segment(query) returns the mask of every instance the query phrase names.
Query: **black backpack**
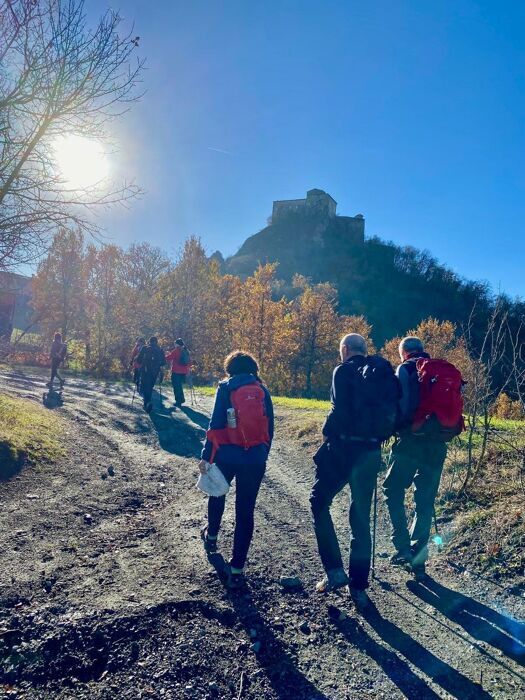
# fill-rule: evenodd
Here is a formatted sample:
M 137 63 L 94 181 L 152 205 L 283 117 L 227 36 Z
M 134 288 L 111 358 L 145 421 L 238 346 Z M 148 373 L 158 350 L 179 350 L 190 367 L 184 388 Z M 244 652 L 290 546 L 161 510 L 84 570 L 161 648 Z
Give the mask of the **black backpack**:
M 188 349 L 185 347 L 183 347 L 181 352 L 179 361 L 181 365 L 189 365 L 190 363 L 190 355 Z
M 163 351 L 158 347 L 147 346 L 143 349 L 142 370 L 144 373 L 157 376 L 161 368 L 165 363 Z
M 366 357 L 362 365 L 352 364 L 351 380 L 353 400 L 352 423 L 349 427 L 349 435 L 367 440 L 385 441 L 394 434 L 398 420 L 400 391 L 400 386 L 391 364 L 385 359 L 376 355 Z

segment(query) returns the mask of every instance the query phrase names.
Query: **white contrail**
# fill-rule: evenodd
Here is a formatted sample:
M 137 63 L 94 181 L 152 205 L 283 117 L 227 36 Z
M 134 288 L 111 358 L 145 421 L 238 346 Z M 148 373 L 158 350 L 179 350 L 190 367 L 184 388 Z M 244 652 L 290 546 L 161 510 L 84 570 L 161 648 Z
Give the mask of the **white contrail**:
M 209 150 L 224 154 L 230 155 L 231 153 L 230 151 L 219 148 L 211 147 L 207 147 L 208 149 Z

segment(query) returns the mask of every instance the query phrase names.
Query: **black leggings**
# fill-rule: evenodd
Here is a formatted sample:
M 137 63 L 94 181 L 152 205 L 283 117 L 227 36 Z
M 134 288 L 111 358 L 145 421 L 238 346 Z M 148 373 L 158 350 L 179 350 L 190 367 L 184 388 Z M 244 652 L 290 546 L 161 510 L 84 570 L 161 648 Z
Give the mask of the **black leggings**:
M 59 380 L 60 384 L 63 384 L 63 380 L 58 371 L 59 368 L 62 360 L 58 360 L 52 359 L 51 364 L 51 373 L 50 380 L 49 384 L 52 385 L 56 376 Z
M 242 569 L 245 564 L 254 529 L 254 511 L 257 497 L 262 479 L 267 465 L 228 465 L 220 464 L 219 467 L 229 483 L 236 477 L 235 527 L 234 531 L 233 554 L 230 562 L 232 567 Z M 220 497 L 209 497 L 208 504 L 208 535 L 216 536 L 219 531 L 225 506 L 225 496 Z

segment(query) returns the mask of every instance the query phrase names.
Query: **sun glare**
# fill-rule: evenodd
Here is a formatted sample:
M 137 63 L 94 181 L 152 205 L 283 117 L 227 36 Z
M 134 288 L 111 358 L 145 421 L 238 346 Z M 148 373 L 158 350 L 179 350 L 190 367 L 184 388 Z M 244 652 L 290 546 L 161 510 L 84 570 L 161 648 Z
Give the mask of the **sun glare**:
M 75 135 L 67 135 L 56 139 L 54 144 L 55 158 L 60 177 L 67 186 L 73 189 L 82 189 L 94 186 L 107 178 L 109 173 L 109 162 L 101 144 L 95 140 Z

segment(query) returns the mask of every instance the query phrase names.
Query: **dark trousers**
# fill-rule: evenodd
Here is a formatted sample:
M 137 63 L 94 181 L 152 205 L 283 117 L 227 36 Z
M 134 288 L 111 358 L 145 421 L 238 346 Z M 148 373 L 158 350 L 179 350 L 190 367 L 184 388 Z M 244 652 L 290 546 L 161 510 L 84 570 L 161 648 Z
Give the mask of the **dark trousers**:
M 145 408 L 151 401 L 153 391 L 157 377 L 157 375 L 142 372 L 140 378 L 140 388 L 144 403 Z
M 383 489 L 392 524 L 392 541 L 397 551 L 412 551 L 414 567 L 423 566 L 428 556 L 428 542 L 430 535 L 434 505 L 447 452 L 447 443 L 412 436 L 401 436 L 393 446 L 389 460 L 389 468 L 383 484 Z M 415 512 L 409 531 L 405 510 L 405 491 L 414 484 L 414 494 Z
M 133 381 L 140 393 L 140 378 L 141 372 L 140 368 L 137 368 L 133 370 Z
M 359 444 L 348 443 L 341 446 L 339 458 L 324 459 L 316 468 L 315 482 L 311 493 L 310 500 L 319 552 L 325 571 L 343 567 L 340 549 L 330 512 L 330 507 L 334 497 L 349 483 L 350 489 L 350 505 L 349 516 L 351 531 L 349 568 L 350 585 L 361 590 L 368 586 L 368 578 L 370 570 L 372 545 L 370 527 L 370 516 L 372 500 L 378 472 L 381 464 L 381 455 L 379 449 L 370 450 Z
M 183 389 L 183 385 L 185 381 L 185 374 L 171 373 L 171 380 L 174 394 L 175 402 L 179 404 L 185 403 L 185 397 Z
M 254 511 L 257 497 L 262 479 L 267 465 L 229 465 L 219 464 L 220 469 L 229 483 L 235 478 L 236 482 L 235 522 L 233 550 L 231 561 L 231 567 L 242 569 L 245 564 L 254 529 Z M 225 506 L 225 496 L 220 497 L 209 497 L 208 504 L 208 535 L 216 536 L 219 531 Z
M 54 381 L 55 377 L 57 377 L 58 378 L 60 383 L 63 384 L 63 380 L 58 371 L 59 368 L 61 363 L 61 360 L 57 360 L 53 359 L 51 361 L 51 373 L 50 380 L 49 384 L 52 385 Z

